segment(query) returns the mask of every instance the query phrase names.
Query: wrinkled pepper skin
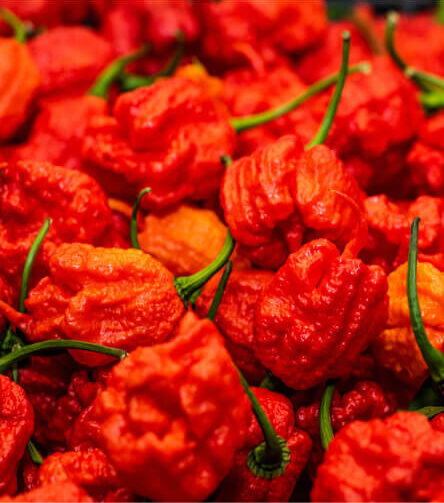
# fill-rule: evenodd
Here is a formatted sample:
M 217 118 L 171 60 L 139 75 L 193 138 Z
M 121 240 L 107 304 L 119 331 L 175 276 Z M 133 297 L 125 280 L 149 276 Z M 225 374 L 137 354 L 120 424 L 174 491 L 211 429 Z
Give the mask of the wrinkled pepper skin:
M 169 342 L 149 348 L 139 348 L 113 368 L 105 391 L 99 395 L 95 402 L 105 450 L 123 482 L 138 494 L 155 501 L 201 501 L 211 494 L 230 470 L 237 450 L 244 445 L 250 415 L 250 406 L 230 357 L 224 347 L 222 338 L 210 320 L 200 320 L 190 311 L 182 321 L 174 338 Z M 146 466 L 150 466 L 150 474 L 147 478 Z
M 424 124 L 419 133 L 419 137 L 408 154 L 407 161 L 410 172 L 410 178 L 412 186 L 419 191 L 442 197 L 444 196 L 444 110 L 436 115 L 428 119 Z
M 362 194 L 353 177 L 346 172 L 342 163 L 332 150 L 321 145 L 304 152 L 302 144 L 298 137 L 287 135 L 246 157 L 237 160 L 226 169 L 221 190 L 221 201 L 226 221 L 239 246 L 239 253 L 249 258 L 254 263 L 265 268 L 276 268 L 284 263 L 289 253 L 297 250 L 303 241 L 315 237 L 325 237 L 339 244 L 346 244 L 353 236 L 357 225 L 356 209 L 346 200 L 331 190 L 335 189 L 347 195 L 360 206 Z
M 181 205 L 172 210 L 164 213 L 150 213 L 145 217 L 142 230 L 138 236 L 141 249 L 148 253 L 157 259 L 175 275 L 180 276 L 191 275 L 204 268 L 216 258 L 223 246 L 226 239 L 227 229 L 214 211 L 187 205 Z M 235 251 L 232 257 L 235 267 L 241 268 L 248 266 L 248 261 L 238 256 Z
M 317 42 L 325 29 L 327 22 L 324 2 L 320 0 L 315 0 L 308 2 L 294 2 L 290 0 L 284 0 L 277 2 L 264 2 L 260 0 L 247 0 L 240 2 L 228 0 L 215 3 L 207 0 L 201 0 L 195 4 L 203 28 L 202 41 L 202 51 L 204 58 L 212 62 L 216 66 L 230 66 L 237 65 L 242 62 L 242 57 L 236 49 L 238 43 L 249 45 L 262 52 L 269 50 L 287 53 L 297 53 L 305 50 Z
M 364 202 L 369 232 L 369 240 L 361 255 L 366 263 L 380 264 L 388 274 L 407 260 L 411 224 L 414 218 L 420 216 L 422 224 L 419 230 L 418 244 L 419 260 L 433 263 L 439 270 L 444 270 L 444 241 L 443 237 L 444 215 L 444 199 L 436 197 L 422 196 L 412 201 L 393 201 L 383 194 L 366 198 Z
M 92 84 L 98 75 L 112 59 L 114 55 L 111 45 L 102 37 L 89 28 L 78 26 L 71 27 L 56 27 L 47 31 L 30 41 L 28 45 L 34 61 L 41 75 L 41 81 L 38 94 L 45 97 L 63 94 L 64 96 L 76 94 L 83 94 Z
M 78 452 L 70 451 L 62 453 L 55 453 L 46 458 L 40 468 L 38 474 L 38 479 L 39 485 L 43 487 L 53 484 L 67 482 L 72 482 L 82 488 L 92 497 L 94 501 L 105 501 L 109 502 L 116 501 L 134 501 L 134 496 L 125 488 L 121 484 L 112 465 L 110 463 L 105 454 L 100 449 L 94 449 L 87 452 Z
M 40 82 L 40 78 L 39 71 L 27 46 L 18 42 L 13 38 L 6 38 L 0 37 L 0 143 L 10 140 L 25 122 L 30 114 L 32 102 L 37 93 Z
M 47 162 L 70 169 L 82 170 L 81 150 L 85 133 L 90 119 L 95 116 L 103 115 L 107 112 L 108 106 L 106 100 L 99 97 L 88 95 L 47 100 L 41 104 L 39 113 L 33 123 L 31 131 L 26 143 L 14 149 L 11 158 L 15 160 L 27 160 Z
M 184 312 L 184 306 L 176 292 L 171 274 L 162 264 L 139 250 L 105 249 L 77 243 L 62 245 L 56 249 L 49 262 L 50 275 L 42 279 L 35 288 L 31 290 L 25 304 L 28 314 L 22 315 L 3 303 L 0 308 L 9 317 L 11 322 L 20 327 L 30 341 L 36 342 L 49 339 L 64 338 L 87 341 L 119 348 L 130 351 L 138 347 L 160 343 L 169 337 Z M 78 362 L 91 366 L 98 366 L 113 360 L 108 357 L 97 353 L 73 350 L 72 355 Z
M 83 156 L 86 169 L 99 181 L 109 196 L 125 197 L 133 201 L 140 190 L 148 186 L 152 188 L 152 192 L 142 200 L 142 208 L 157 209 L 179 202 L 185 198 L 197 200 L 205 199 L 216 193 L 224 170 L 220 157 L 225 154 L 232 155 L 235 147 L 235 133 L 229 121 L 228 112 L 222 104 L 205 95 L 200 86 L 186 79 L 174 77 L 120 96 L 115 103 L 113 115 L 93 118 L 83 146 Z
M 53 222 L 37 257 L 32 276 L 38 280 L 46 274 L 48 261 L 56 246 L 64 242 L 85 242 L 98 245 L 103 243 L 112 226 L 112 215 L 105 196 L 97 182 L 87 175 L 73 171 L 47 163 L 30 162 L 0 163 L 0 171 L 2 182 L 0 186 L 0 270 L 6 280 L 17 293 L 26 256 L 45 218 L 50 217 Z
M 266 375 L 266 370 L 254 354 L 254 325 L 256 309 L 259 297 L 265 287 L 273 279 L 273 273 L 268 271 L 254 270 L 232 271 L 214 321 L 216 325 L 224 336 L 227 349 L 249 383 L 259 384 Z M 196 302 L 196 313 L 202 317 L 206 316 L 213 300 L 220 278 L 220 273 L 209 280 Z
M 388 276 L 389 294 L 389 314 L 386 328 L 377 337 L 372 340 L 372 350 L 378 364 L 390 370 L 402 381 L 418 389 L 428 374 L 428 368 L 416 343 L 414 335 L 411 327 L 406 289 L 407 267 L 406 262 Z M 419 262 L 417 268 L 417 286 L 420 308 L 426 332 L 431 344 L 440 351 L 444 351 L 444 313 L 443 309 L 444 273 L 440 271 L 430 263 Z
M 323 464 L 319 467 L 311 496 L 313 502 L 336 501 L 436 501 L 435 494 L 442 493 L 444 484 L 442 473 L 444 462 L 444 434 L 432 428 L 426 417 L 414 412 L 399 412 L 383 420 L 375 418 L 368 422 L 356 421 L 346 426 L 334 437 L 325 455 Z
M 253 502 L 262 501 L 266 502 L 289 501 L 295 485 L 309 458 L 311 450 L 311 441 L 309 436 L 294 425 L 294 413 L 292 404 L 286 396 L 261 388 L 252 388 L 253 391 L 278 435 L 286 440 L 291 454 L 291 458 L 284 475 L 268 480 L 255 476 L 247 466 L 246 462 L 249 451 L 264 441 L 262 432 L 252 412 L 250 416 L 250 426 L 245 444 L 236 456 L 235 463 L 230 473 L 222 483 L 220 490 L 217 495 L 217 501 L 232 501 Z
M 6 302 L 10 302 L 10 292 L 9 288 L 3 279 L 0 276 L 0 300 L 2 300 Z M 1 332 L 2 334 L 5 329 L 7 324 L 7 320 L 2 316 L 0 316 L 0 334 Z
M 19 494 L 15 497 L 1 497 L 0 501 L 5 503 L 9 502 L 18 503 L 24 502 L 31 503 L 39 503 L 46 501 L 56 503 L 71 503 L 75 502 L 82 503 L 89 503 L 94 501 L 82 488 L 70 481 L 66 481 L 64 482 L 56 483 L 36 488 L 28 492 Z
M 328 379 L 345 375 L 369 341 L 384 328 L 387 316 L 387 277 L 378 266 L 366 266 L 361 260 L 340 256 L 338 249 L 328 240 L 315 240 L 303 246 L 298 252 L 291 254 L 272 280 L 264 289 L 258 303 L 255 326 L 255 354 L 262 364 L 287 385 L 295 389 L 308 389 Z
M 0 424 L 0 494 L 13 494 L 17 489 L 17 482 L 16 477 L 18 464 L 24 453 L 27 444 L 30 439 L 33 432 L 34 420 L 34 415 L 32 407 L 23 389 L 6 376 L 0 375 L 0 411 L 1 415 Z
M 104 13 L 101 29 L 103 36 L 109 41 L 112 46 L 114 51 L 117 56 L 122 56 L 131 52 L 142 46 L 143 42 L 143 36 L 141 23 L 137 13 L 126 5 L 117 5 L 112 7 Z

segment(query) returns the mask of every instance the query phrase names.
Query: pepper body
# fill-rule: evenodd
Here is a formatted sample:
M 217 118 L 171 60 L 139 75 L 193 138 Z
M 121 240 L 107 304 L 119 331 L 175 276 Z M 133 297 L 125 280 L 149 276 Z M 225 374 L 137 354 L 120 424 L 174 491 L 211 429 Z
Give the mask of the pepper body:
M 12 38 L 6 38 L 0 37 L 0 142 L 11 140 L 30 115 L 33 100 L 37 93 L 41 78 L 37 67 L 27 46 Z
M 418 390 L 428 374 L 428 368 L 416 343 L 414 335 L 411 327 L 406 289 L 407 267 L 406 262 L 388 276 L 389 292 L 389 314 L 386 328 L 377 337 L 372 340 L 372 350 L 379 365 L 390 370 L 401 380 Z M 420 307 L 423 320 L 428 338 L 434 347 L 444 352 L 444 338 L 442 314 L 442 294 L 444 286 L 444 274 L 431 264 L 419 261 L 417 269 L 417 285 Z
M 105 196 L 98 184 L 90 176 L 47 163 L 29 162 L 0 163 L 0 171 L 2 182 L 0 189 L 0 270 L 16 295 L 17 294 L 25 258 L 45 218 L 50 217 L 52 221 L 50 229 L 38 255 L 33 270 L 33 278 L 40 279 L 47 273 L 48 261 L 56 246 L 64 242 L 84 242 L 101 245 L 112 226 L 112 215 Z
M 183 320 L 171 342 L 147 348 L 139 348 L 113 368 L 105 391 L 96 398 L 95 406 L 104 441 L 105 450 L 122 480 L 140 495 L 159 501 L 201 501 L 212 493 L 232 467 L 236 451 L 244 444 L 249 415 L 249 403 L 240 383 L 238 375 L 224 346 L 222 338 L 210 320 L 200 320 L 190 311 Z M 146 466 L 150 466 L 150 477 L 146 476 Z
M 444 461 L 444 434 L 433 429 L 425 416 L 412 412 L 399 412 L 383 420 L 375 419 L 368 422 L 356 421 L 346 426 L 334 437 L 326 453 L 323 464 L 319 467 L 311 496 L 312 501 L 438 501 L 434 495 L 442 494 L 443 484 L 442 472 Z
M 304 152 L 301 142 L 298 137 L 287 135 L 246 157 L 238 159 L 227 168 L 221 188 L 221 201 L 226 221 L 239 246 L 239 253 L 251 259 L 253 263 L 266 268 L 276 268 L 284 263 L 289 253 L 297 250 L 303 241 L 317 236 L 331 239 L 338 244 L 345 244 L 353 237 L 356 225 L 356 212 L 349 202 L 332 190 L 337 190 L 349 196 L 360 206 L 361 202 L 361 193 L 353 177 L 346 172 L 342 163 L 331 149 L 321 145 Z
M 256 309 L 259 297 L 265 287 L 273 278 L 273 272 L 255 270 L 232 271 L 214 321 L 216 325 L 224 336 L 226 341 L 226 346 L 236 364 L 240 369 L 248 382 L 259 384 L 266 374 L 266 370 L 254 354 L 254 325 Z M 203 317 L 207 315 L 220 280 L 220 273 L 211 278 L 196 301 L 196 313 Z
M 291 402 L 283 395 L 261 388 L 251 388 L 274 428 L 277 435 L 285 439 L 290 450 L 290 461 L 285 470 L 284 475 L 278 476 L 271 480 L 257 477 L 251 472 L 246 463 L 249 451 L 264 441 L 262 432 L 252 412 L 250 418 L 250 425 L 247 438 L 244 445 L 236 456 L 234 467 L 222 484 L 217 496 L 217 501 L 239 501 L 248 502 L 265 501 L 269 502 L 278 501 L 288 501 L 293 491 L 295 485 L 309 458 L 311 450 L 311 440 L 307 434 L 294 425 L 294 412 Z
M 183 305 L 174 288 L 172 275 L 158 261 L 138 250 L 106 249 L 80 244 L 64 244 L 56 249 L 49 262 L 50 275 L 42 279 L 30 293 L 25 305 L 29 314 L 21 315 L 3 303 L 0 309 L 7 312 L 11 322 L 18 325 L 32 342 L 58 338 L 66 338 L 97 343 L 120 348 L 129 351 L 141 346 L 156 344 L 169 337 L 184 311 Z M 93 353 L 73 350 L 72 354 L 77 361 L 93 367 L 110 361 L 109 357 Z
M 14 502 L 18 503 L 22 502 L 37 503 L 44 501 L 50 501 L 56 503 L 70 503 L 74 502 L 83 503 L 89 503 L 94 501 L 82 488 L 70 481 L 56 483 L 36 488 L 28 492 L 18 494 L 16 497 L 1 497 L 0 501 L 5 503 L 10 502 Z
M 87 168 L 109 194 L 134 200 L 139 191 L 148 186 L 152 188 L 152 192 L 142 200 L 142 206 L 149 209 L 165 207 L 186 199 L 204 200 L 217 191 L 223 172 L 223 166 L 219 159 L 223 154 L 232 155 L 235 144 L 235 133 L 228 119 L 228 113 L 223 105 L 205 95 L 200 86 L 186 79 L 174 77 L 120 96 L 115 103 L 113 115 L 93 118 L 83 146 L 83 157 Z
M 272 280 L 264 289 L 257 307 L 255 330 L 255 354 L 262 364 L 289 386 L 295 389 L 308 389 L 328 379 L 345 375 L 369 341 L 384 328 L 387 315 L 387 278 L 380 267 L 366 265 L 360 260 L 341 256 L 335 246 L 327 240 L 317 240 L 304 245 L 298 252 L 291 254 Z
M 13 494 L 17 489 L 17 470 L 19 462 L 23 455 L 28 441 L 29 441 L 33 432 L 34 420 L 34 416 L 32 407 L 23 389 L 12 381 L 7 376 L 0 375 L 0 397 L 1 409 L 0 432 L 1 444 L 0 453 L 0 494 Z

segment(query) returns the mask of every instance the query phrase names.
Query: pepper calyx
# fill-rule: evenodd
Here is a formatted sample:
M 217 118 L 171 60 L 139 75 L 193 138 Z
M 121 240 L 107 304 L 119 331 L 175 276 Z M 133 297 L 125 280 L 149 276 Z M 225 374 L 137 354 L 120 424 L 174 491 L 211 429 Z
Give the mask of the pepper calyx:
M 264 478 L 270 480 L 278 476 L 283 476 L 291 458 L 291 453 L 288 447 L 286 440 L 279 436 L 277 436 L 280 448 L 280 452 L 270 452 L 265 441 L 263 442 L 250 451 L 247 458 L 247 465 L 248 467 L 256 477 Z

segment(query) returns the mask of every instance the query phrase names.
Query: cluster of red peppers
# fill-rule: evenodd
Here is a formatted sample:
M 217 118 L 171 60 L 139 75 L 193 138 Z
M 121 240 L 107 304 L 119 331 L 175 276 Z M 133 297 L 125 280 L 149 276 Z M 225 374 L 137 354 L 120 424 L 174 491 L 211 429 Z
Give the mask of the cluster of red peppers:
M 444 6 L 417 14 L 377 16 L 367 4 L 341 10 L 340 20 L 324 1 L 202 0 L 116 0 L 40 1 L 0 0 L 0 469 L 0 501 L 100 502 L 141 501 L 444 501 L 444 83 Z

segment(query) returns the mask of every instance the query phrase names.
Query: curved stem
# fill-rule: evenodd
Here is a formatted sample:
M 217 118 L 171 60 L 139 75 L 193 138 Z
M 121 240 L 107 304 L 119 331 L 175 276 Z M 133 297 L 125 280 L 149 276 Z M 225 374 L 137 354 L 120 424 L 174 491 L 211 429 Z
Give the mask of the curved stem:
M 326 386 L 321 399 L 319 412 L 319 416 L 320 436 L 322 445 L 325 450 L 327 450 L 329 444 L 334 436 L 331 420 L 331 405 L 335 388 L 335 383 L 328 383 Z
M 228 167 L 233 163 L 233 159 L 228 155 L 224 155 L 222 156 L 221 157 L 221 162 L 226 166 L 224 167 Z
M 249 452 L 247 463 L 249 467 L 256 476 L 269 479 L 273 478 L 284 473 L 290 459 L 290 452 L 286 444 L 285 440 L 277 435 L 272 424 L 246 380 L 238 368 L 240 381 L 251 403 L 252 409 L 264 436 L 264 442 Z
M 218 285 L 214 296 L 209 310 L 206 317 L 212 321 L 214 321 L 216 315 L 220 304 L 222 300 L 228 281 L 232 271 L 232 261 L 229 261 L 226 266 L 223 273 Z
M 23 270 L 20 288 L 19 300 L 19 304 L 18 311 L 21 313 L 25 313 L 25 307 L 24 303 L 26 298 L 28 294 L 30 277 L 33 265 L 37 254 L 40 248 L 42 243 L 48 232 L 51 224 L 51 218 L 46 218 L 39 232 L 33 242 L 26 258 Z
M 420 218 L 416 217 L 413 221 L 411 228 L 411 233 L 408 260 L 407 287 L 407 292 L 411 323 L 415 338 L 422 355 L 430 370 L 431 377 L 441 391 L 444 389 L 444 354 L 437 350 L 430 342 L 426 334 L 421 314 L 417 290 L 417 266 L 418 244 L 418 229 Z
M 350 20 L 356 27 L 363 36 L 368 44 L 373 54 L 378 55 L 382 54 L 384 51 L 383 45 L 378 36 L 372 24 L 366 19 L 355 9 L 353 9 L 352 13 L 348 16 Z
M 336 87 L 330 102 L 326 113 L 322 123 L 317 133 L 314 138 L 306 148 L 308 150 L 313 147 L 321 144 L 325 142 L 334 119 L 344 86 L 346 81 L 350 48 L 350 43 L 351 37 L 349 32 L 345 31 L 342 36 L 343 41 L 342 54 L 342 62 Z
M 419 97 L 421 103 L 426 109 L 433 110 L 439 109 L 444 107 L 444 92 L 440 91 L 433 91 L 426 93 L 421 93 Z
M 227 263 L 234 249 L 235 243 L 231 235 L 231 233 L 228 229 L 226 240 L 222 249 L 218 256 L 205 268 L 190 276 L 177 277 L 173 280 L 178 294 L 184 302 L 188 301 L 191 295 L 200 288 Z
M 113 83 L 120 76 L 127 65 L 139 59 L 147 54 L 150 49 L 149 45 L 146 45 L 141 48 L 127 55 L 118 58 L 112 62 L 104 69 L 88 92 L 89 95 L 97 96 L 105 99 L 108 98 L 109 92 Z
M 273 109 L 260 113 L 244 117 L 232 118 L 230 122 L 235 131 L 239 133 L 267 123 L 271 122 L 293 110 L 315 95 L 327 89 L 338 81 L 341 74 L 337 73 L 320 80 L 309 87 L 301 95 L 285 104 Z M 370 71 L 370 65 L 367 63 L 362 63 L 352 66 L 348 71 L 348 75 L 360 72 L 367 73 Z
M 51 350 L 70 349 L 77 349 L 104 354 L 121 360 L 127 356 L 127 352 L 120 349 L 82 341 L 62 339 L 58 339 L 40 342 L 25 346 L 0 358 L 0 374 L 5 373 L 11 366 L 20 361 L 27 358 L 32 355 L 39 352 Z
M 27 447 L 28 452 L 33 463 L 39 466 L 43 463 L 43 459 L 35 445 L 33 441 L 29 440 Z
M 14 37 L 19 43 L 24 44 L 26 43 L 26 27 L 22 22 L 13 12 L 6 8 L 0 8 L 0 14 L 5 22 L 10 26 L 11 26 L 14 32 Z
M 140 246 L 138 238 L 138 213 L 140 204 L 143 197 L 151 192 L 151 188 L 147 187 L 140 192 L 137 197 L 132 211 L 130 225 L 130 235 L 132 247 L 140 250 Z
M 428 85 L 427 89 L 434 88 L 433 90 L 430 90 L 430 92 L 443 91 L 444 89 L 444 79 L 443 79 L 436 75 L 425 72 L 420 71 L 412 67 L 407 67 L 405 71 L 406 76 L 415 81 L 419 81 L 423 83 Z
M 428 419 L 432 419 L 434 417 L 439 414 L 444 413 L 444 406 L 428 406 L 417 410 L 415 412 L 425 415 Z
M 154 74 L 149 76 L 144 76 L 133 74 L 126 74 L 122 76 L 121 81 L 122 89 L 127 92 L 143 87 L 153 85 L 158 78 L 171 76 L 177 69 L 183 57 L 185 42 L 185 37 L 183 31 L 177 31 L 176 37 L 178 44 L 176 49 L 172 57 L 162 69 Z

